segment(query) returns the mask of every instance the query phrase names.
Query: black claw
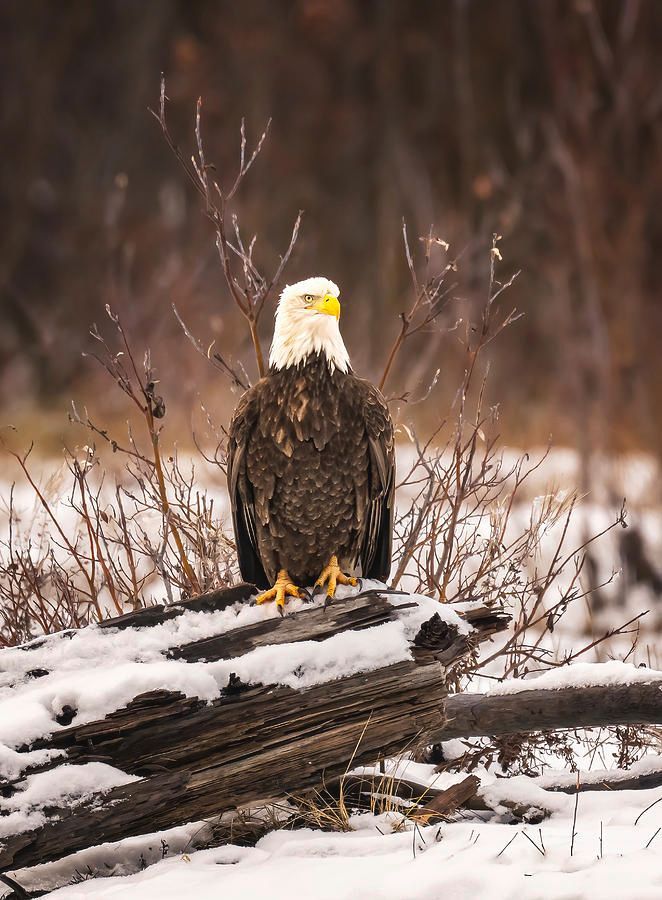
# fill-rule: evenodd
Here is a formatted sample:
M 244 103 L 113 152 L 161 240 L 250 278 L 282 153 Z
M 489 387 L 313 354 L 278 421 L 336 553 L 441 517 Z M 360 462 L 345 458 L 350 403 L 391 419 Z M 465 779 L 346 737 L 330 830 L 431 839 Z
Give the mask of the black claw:
M 281 617 L 284 617 L 284 607 L 278 604 L 277 603 L 277 608 L 279 613 Z
M 300 588 L 300 592 L 304 595 L 300 598 L 306 602 L 310 602 L 314 599 L 315 593 L 311 595 L 310 591 L 306 588 Z

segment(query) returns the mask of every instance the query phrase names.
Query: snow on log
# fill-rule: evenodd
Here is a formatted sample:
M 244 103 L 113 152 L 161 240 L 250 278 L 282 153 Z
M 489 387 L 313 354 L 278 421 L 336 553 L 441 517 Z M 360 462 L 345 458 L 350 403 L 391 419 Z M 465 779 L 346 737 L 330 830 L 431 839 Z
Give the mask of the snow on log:
M 572 794 L 579 792 L 626 790 L 647 790 L 662 787 L 662 759 L 658 755 L 650 754 L 637 761 L 628 769 L 596 770 L 573 773 L 556 772 L 539 776 L 534 779 L 536 785 L 548 791 Z
M 252 586 L 242 585 L 172 606 L 148 608 L 90 628 L 52 635 L 0 653 L 0 872 L 41 863 L 98 843 L 150 832 L 307 789 L 343 773 L 351 759 L 356 765 L 397 753 L 443 727 L 446 671 L 461 660 L 481 640 L 506 626 L 509 617 L 474 603 L 462 615 L 425 597 L 388 592 L 381 584 L 366 582 L 361 592 L 346 590 L 329 607 L 292 600 L 282 620 L 273 607 L 250 605 Z

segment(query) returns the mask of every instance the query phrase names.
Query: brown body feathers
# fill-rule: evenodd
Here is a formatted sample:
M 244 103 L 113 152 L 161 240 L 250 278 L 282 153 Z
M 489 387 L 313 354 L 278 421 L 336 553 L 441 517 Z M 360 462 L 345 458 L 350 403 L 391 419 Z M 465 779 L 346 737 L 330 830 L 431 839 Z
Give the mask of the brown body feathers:
M 242 396 L 230 425 L 228 480 L 241 577 L 263 589 L 273 583 L 279 570 L 284 568 L 296 585 L 311 585 L 334 553 L 344 571 L 385 580 L 390 570 L 393 519 L 395 471 L 392 421 L 383 397 L 374 386 L 350 372 L 332 371 L 324 354 L 313 354 L 297 366 L 273 370 Z

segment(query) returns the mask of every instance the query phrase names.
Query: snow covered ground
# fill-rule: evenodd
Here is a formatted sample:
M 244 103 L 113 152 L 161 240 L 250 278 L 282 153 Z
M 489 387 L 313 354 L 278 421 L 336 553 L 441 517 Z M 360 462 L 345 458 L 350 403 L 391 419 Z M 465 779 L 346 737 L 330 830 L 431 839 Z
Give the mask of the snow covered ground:
M 82 882 L 51 893 L 52 900 L 178 900 L 186 895 L 199 899 L 286 900 L 437 900 L 442 897 L 457 900 L 590 900 L 658 900 L 662 895 L 662 857 L 661 852 L 662 804 L 646 809 L 662 796 L 661 790 L 620 792 L 615 796 L 609 792 L 582 793 L 578 799 L 575 821 L 575 796 L 553 794 L 556 806 L 552 816 L 539 825 L 512 826 L 501 822 L 497 813 L 486 823 L 475 815 L 451 823 L 398 830 L 398 816 L 391 813 L 376 817 L 370 814 L 353 817 L 351 833 L 331 833 L 311 830 L 275 831 L 262 838 L 254 848 L 228 846 L 191 853 L 178 853 L 136 874 Z
M 565 776 L 517 777 L 504 781 L 479 768 L 483 794 L 494 808 L 492 812 L 465 812 L 462 817 L 440 825 L 414 826 L 396 813 L 356 815 L 350 818 L 350 832 L 336 833 L 309 829 L 271 831 L 253 847 L 226 846 L 194 852 L 191 848 L 202 826 L 198 823 L 81 852 L 65 863 L 56 862 L 14 875 L 27 888 L 42 890 L 67 880 L 78 881 L 48 894 L 58 900 L 179 900 L 183 896 L 194 896 L 199 900 L 226 898 L 285 900 L 365 900 L 433 900 L 450 897 L 454 900 L 592 900 L 657 900 L 662 894 L 662 789 L 584 792 L 577 796 L 540 790 Z M 400 761 L 393 774 L 443 789 L 464 777 L 459 774 L 437 774 L 432 766 Z M 508 812 L 500 803 L 504 796 L 547 809 L 551 815 L 539 824 L 508 824 Z M 659 767 L 659 759 L 650 757 L 633 767 L 637 775 Z M 80 881 L 91 870 L 105 872 L 108 877 Z M 140 858 L 151 865 L 138 872 Z M 591 781 L 590 775 L 582 772 L 581 781 Z

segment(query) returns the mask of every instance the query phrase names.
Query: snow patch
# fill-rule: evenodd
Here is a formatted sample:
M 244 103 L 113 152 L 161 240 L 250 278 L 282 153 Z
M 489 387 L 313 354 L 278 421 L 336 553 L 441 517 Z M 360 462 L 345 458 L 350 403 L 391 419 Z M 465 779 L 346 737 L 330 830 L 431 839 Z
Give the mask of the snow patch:
M 644 684 L 660 682 L 660 687 L 662 691 L 662 671 L 636 666 L 616 660 L 599 663 L 579 663 L 555 668 L 538 675 L 522 679 L 511 679 L 498 683 L 494 683 L 485 689 L 485 693 L 492 695 L 500 695 L 511 694 L 529 690 L 558 690 L 568 688 L 581 688 L 614 686 L 632 684 Z
M 47 820 L 42 810 L 45 806 L 72 806 L 82 802 L 90 795 L 108 791 L 115 787 L 141 780 L 136 776 L 130 775 L 104 763 L 91 762 L 79 765 L 63 764 L 52 770 L 31 775 L 18 784 L 18 791 L 5 798 L 0 797 L 0 837 L 9 836 L 40 826 Z

